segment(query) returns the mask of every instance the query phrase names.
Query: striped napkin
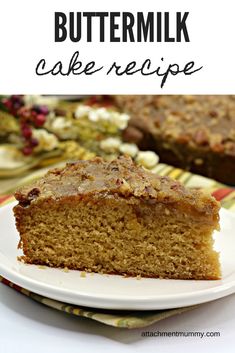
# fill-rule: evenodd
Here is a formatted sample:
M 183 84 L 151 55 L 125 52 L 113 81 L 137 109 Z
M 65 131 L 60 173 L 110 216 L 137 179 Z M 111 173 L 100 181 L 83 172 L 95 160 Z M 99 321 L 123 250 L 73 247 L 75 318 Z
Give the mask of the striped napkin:
M 81 307 L 53 300 L 31 292 L 26 289 L 22 288 L 15 284 L 0 276 L 0 282 L 10 287 L 24 295 L 51 308 L 62 311 L 68 314 L 79 316 L 86 317 L 110 326 L 126 328 L 138 328 L 147 326 L 164 319 L 193 309 L 199 305 L 167 310 L 141 311 L 115 311 Z M 163 164 L 158 164 L 154 171 L 157 175 L 165 176 L 167 175 L 182 182 L 185 186 L 189 187 L 206 189 L 209 192 L 219 201 L 223 207 L 235 212 L 235 189 L 227 187 L 211 179 L 197 175 Z M 0 207 L 15 200 L 12 196 L 13 191 L 20 186 L 24 185 L 42 176 L 46 172 L 45 168 L 36 171 L 22 178 L 14 178 L 6 180 L 0 180 Z

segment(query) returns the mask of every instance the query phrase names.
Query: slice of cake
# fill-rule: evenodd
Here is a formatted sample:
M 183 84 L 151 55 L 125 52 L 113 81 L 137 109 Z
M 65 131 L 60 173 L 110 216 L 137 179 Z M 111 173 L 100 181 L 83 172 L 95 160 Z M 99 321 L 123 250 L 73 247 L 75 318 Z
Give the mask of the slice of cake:
M 166 177 L 159 177 L 137 166 L 129 158 L 122 157 L 111 162 L 105 162 L 100 158 L 68 164 L 65 168 L 52 170 L 43 178 L 30 186 L 25 186 L 14 194 L 19 203 L 14 209 L 17 228 L 20 234 L 19 247 L 23 249 L 23 261 L 27 263 L 114 274 L 123 274 L 131 276 L 184 279 L 220 279 L 219 255 L 213 249 L 212 231 L 219 228 L 219 204 L 213 197 L 197 190 L 188 190 L 179 183 Z

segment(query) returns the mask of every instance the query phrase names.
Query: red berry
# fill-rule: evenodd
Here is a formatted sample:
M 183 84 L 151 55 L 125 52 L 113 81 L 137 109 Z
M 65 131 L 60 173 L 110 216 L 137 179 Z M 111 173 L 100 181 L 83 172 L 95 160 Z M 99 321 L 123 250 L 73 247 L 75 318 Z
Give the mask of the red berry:
M 5 105 L 7 109 L 11 109 L 12 107 L 12 102 L 9 100 L 5 100 L 4 102 L 4 106 Z
M 25 146 L 22 150 L 23 154 L 26 156 L 31 155 L 33 151 L 32 147 L 28 146 Z
M 41 106 L 40 109 L 41 114 L 48 115 L 49 113 L 49 108 L 48 110 L 47 106 Z
M 49 108 L 48 110 L 47 106 L 43 106 L 42 104 L 42 106 L 36 105 L 33 106 L 33 111 L 37 113 L 38 114 L 42 114 L 47 115 L 49 112 Z
M 36 125 L 36 126 L 40 126 L 44 125 L 44 124 L 46 120 L 46 119 L 45 115 L 41 114 L 39 114 L 35 117 L 34 121 Z
M 27 108 L 23 107 L 19 109 L 18 114 L 19 116 L 23 118 L 28 119 L 31 117 L 31 113 Z
M 30 142 L 30 146 L 34 147 L 38 146 L 39 142 L 36 138 L 31 138 Z
M 35 119 L 36 118 L 38 114 L 35 110 L 31 110 L 31 116 Z
M 32 130 L 29 126 L 25 125 L 27 126 L 23 126 L 22 129 L 22 134 L 24 138 L 29 139 L 32 135 Z

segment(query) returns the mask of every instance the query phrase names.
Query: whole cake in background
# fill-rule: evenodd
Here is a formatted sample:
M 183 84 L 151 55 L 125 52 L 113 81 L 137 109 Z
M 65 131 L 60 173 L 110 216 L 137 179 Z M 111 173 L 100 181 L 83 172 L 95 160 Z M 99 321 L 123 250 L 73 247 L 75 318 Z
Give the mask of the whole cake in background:
M 135 143 L 142 149 L 147 149 L 155 151 L 160 156 L 160 162 L 172 165 L 200 174 L 210 177 L 224 183 L 235 185 L 235 96 L 229 95 L 216 95 L 210 96 L 196 95 L 192 96 L 186 95 L 174 95 L 170 96 L 166 95 L 156 96 L 152 95 L 140 96 L 130 96 L 113 96 L 112 98 L 115 105 L 125 112 L 129 114 L 131 118 L 126 129 L 123 131 L 123 139 L 131 143 Z
M 26 263 L 105 273 L 160 278 L 189 279 L 219 279 L 221 275 L 218 254 L 213 249 L 212 231 L 219 228 L 219 203 L 211 196 L 200 191 L 187 189 L 178 182 L 166 177 L 160 177 L 134 164 L 131 158 L 121 157 L 110 162 L 97 158 L 87 161 L 79 161 L 68 165 L 62 169 L 51 170 L 40 180 L 31 185 L 23 187 L 14 194 L 19 203 L 13 208 L 20 237 L 19 247 L 23 249 L 24 256 L 20 259 Z

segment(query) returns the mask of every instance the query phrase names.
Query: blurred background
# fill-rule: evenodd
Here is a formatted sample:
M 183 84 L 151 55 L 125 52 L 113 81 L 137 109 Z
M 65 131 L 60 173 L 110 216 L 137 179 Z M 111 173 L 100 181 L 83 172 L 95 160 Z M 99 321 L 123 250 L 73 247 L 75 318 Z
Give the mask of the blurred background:
M 43 175 L 49 168 L 61 166 L 66 162 L 92 158 L 98 155 L 109 161 L 123 154 L 128 155 L 145 168 L 162 175 L 172 175 L 186 183 L 186 178 L 190 178 L 193 173 L 199 177 L 190 186 L 199 187 L 212 180 L 232 186 L 235 186 L 235 100 L 234 96 L 156 96 L 152 95 L 136 96 L 129 95 L 105 96 L 53 96 L 17 95 L 8 96 L 0 95 L 0 194 L 10 194 L 15 188 Z

